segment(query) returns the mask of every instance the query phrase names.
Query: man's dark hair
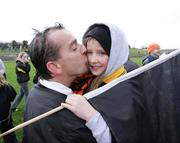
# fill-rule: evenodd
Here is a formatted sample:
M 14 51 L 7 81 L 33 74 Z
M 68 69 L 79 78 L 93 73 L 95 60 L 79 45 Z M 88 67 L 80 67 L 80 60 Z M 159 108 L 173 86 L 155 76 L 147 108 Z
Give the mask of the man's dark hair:
M 31 43 L 29 47 L 29 52 L 32 63 L 36 69 L 40 77 L 45 78 L 43 79 L 48 79 L 52 78 L 50 71 L 47 69 L 46 65 L 48 61 L 53 60 L 57 60 L 60 56 L 58 50 L 59 52 L 59 49 L 57 45 L 50 39 L 49 40 L 48 34 L 49 36 L 50 31 L 55 30 L 59 30 L 64 29 L 63 25 L 58 23 L 58 24 L 54 25 L 56 26 L 46 28 L 43 32 L 38 32 L 40 31 L 36 30 L 36 34 Z

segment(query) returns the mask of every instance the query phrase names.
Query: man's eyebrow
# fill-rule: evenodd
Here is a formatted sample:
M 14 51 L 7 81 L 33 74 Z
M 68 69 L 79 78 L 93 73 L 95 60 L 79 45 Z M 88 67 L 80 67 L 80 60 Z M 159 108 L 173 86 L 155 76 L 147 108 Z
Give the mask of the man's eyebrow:
M 77 39 L 75 39 L 70 43 L 70 47 L 69 45 L 70 49 L 77 41 Z

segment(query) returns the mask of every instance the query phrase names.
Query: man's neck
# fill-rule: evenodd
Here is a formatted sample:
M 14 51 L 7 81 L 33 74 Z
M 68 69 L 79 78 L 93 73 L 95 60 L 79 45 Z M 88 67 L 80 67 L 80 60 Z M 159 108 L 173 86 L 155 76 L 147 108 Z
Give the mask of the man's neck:
M 52 81 L 60 83 L 68 87 L 70 87 L 71 83 L 73 82 L 76 77 L 70 77 L 72 78 L 68 77 L 69 78 L 65 77 L 61 78 L 63 77 L 59 78 L 61 77 L 57 78 L 53 78 L 49 80 Z

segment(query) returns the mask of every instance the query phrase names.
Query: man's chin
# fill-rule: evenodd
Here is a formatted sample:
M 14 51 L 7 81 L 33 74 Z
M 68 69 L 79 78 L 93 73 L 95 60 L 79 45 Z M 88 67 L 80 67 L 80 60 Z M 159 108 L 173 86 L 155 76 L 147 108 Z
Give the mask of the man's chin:
M 83 72 L 82 70 L 82 74 L 88 73 L 89 72 L 88 68 L 85 68 Z
M 85 64 L 83 69 L 82 72 L 85 73 L 89 72 L 88 65 L 89 64 Z

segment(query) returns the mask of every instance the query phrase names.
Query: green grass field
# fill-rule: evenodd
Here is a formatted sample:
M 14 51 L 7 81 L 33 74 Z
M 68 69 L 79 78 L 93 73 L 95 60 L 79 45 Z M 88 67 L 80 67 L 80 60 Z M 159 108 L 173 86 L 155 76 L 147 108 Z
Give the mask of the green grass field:
M 5 63 L 7 78 L 8 82 L 15 88 L 17 93 L 19 93 L 19 86 L 16 80 L 15 67 L 15 61 L 6 61 Z M 24 109 L 25 103 L 24 105 L 24 100 L 22 100 L 18 107 L 19 110 L 17 112 L 13 112 L 13 114 L 14 126 L 18 125 L 23 122 L 23 117 Z M 29 88 L 30 90 L 33 85 L 32 79 L 35 73 L 35 70 L 32 64 L 31 63 L 31 67 L 30 78 L 31 76 L 29 83 Z M 16 131 L 16 135 L 19 141 L 20 143 L 22 139 L 22 129 Z M 141 59 L 139 58 L 131 58 L 132 62 L 133 61 L 139 65 L 141 65 Z M 1 137 L 0 139 L 0 143 L 3 143 L 3 141 Z
M 137 57 L 135 57 L 131 58 L 132 61 L 136 63 L 140 66 L 142 66 L 142 59 Z

